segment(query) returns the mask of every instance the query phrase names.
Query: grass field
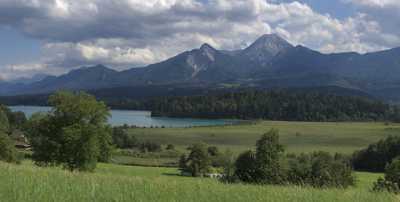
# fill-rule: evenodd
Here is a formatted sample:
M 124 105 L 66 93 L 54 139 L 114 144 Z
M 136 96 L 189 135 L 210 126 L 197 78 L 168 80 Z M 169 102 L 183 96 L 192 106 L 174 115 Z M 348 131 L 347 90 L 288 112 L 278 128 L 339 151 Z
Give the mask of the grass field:
M 56 168 L 39 168 L 34 166 L 29 162 L 25 162 L 21 165 L 15 165 L 0 163 L 0 201 L 5 202 L 42 202 L 55 201 L 59 202 L 82 201 L 150 201 L 181 201 L 185 202 L 196 201 L 212 202 L 217 201 L 223 202 L 246 201 L 287 202 L 318 202 L 322 201 L 359 202 L 394 202 L 400 200 L 398 196 L 386 193 L 374 193 L 369 191 L 372 183 L 380 174 L 357 173 L 358 182 L 357 186 L 345 190 L 337 189 L 317 189 L 292 186 L 285 187 L 277 186 L 264 186 L 233 184 L 224 184 L 212 179 L 193 178 L 177 176 L 178 172 L 175 168 L 152 168 L 121 166 L 109 164 L 100 164 L 95 173 L 72 173 Z
M 209 127 L 181 128 L 145 128 L 130 129 L 129 133 L 135 135 L 138 139 L 154 141 L 163 144 L 173 144 L 182 149 L 189 145 L 200 141 L 223 148 L 229 148 L 235 153 L 248 149 L 253 148 L 257 139 L 264 133 L 274 128 L 279 130 L 281 142 L 286 148 L 287 152 L 309 152 L 319 150 L 332 152 L 351 153 L 370 144 L 390 135 L 400 135 L 400 124 L 368 123 L 333 123 L 293 122 L 260 121 L 252 125 L 221 126 Z

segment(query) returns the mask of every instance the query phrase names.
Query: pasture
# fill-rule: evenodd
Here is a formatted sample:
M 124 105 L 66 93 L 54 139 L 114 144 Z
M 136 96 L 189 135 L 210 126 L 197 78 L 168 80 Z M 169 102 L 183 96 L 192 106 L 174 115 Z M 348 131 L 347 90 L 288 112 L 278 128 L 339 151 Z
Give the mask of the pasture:
M 387 193 L 374 193 L 369 191 L 373 183 L 381 174 L 357 173 L 357 185 L 348 189 L 316 189 L 308 187 L 288 186 L 265 186 L 238 184 L 225 184 L 213 179 L 182 177 L 178 175 L 178 170 L 174 168 L 154 168 L 136 167 L 106 164 L 99 164 L 97 170 L 93 173 L 82 173 L 76 172 L 72 173 L 58 168 L 41 168 L 34 166 L 30 161 L 26 161 L 21 165 L 13 165 L 0 162 L 0 197 L 2 202 L 46 202 L 55 201 L 60 202 L 79 201 L 112 201 L 116 202 L 131 201 L 151 202 L 156 201 L 179 201 L 186 202 L 195 201 L 214 202 L 251 201 L 292 202 L 329 201 L 352 202 L 392 202 L 400 200 L 398 196 Z

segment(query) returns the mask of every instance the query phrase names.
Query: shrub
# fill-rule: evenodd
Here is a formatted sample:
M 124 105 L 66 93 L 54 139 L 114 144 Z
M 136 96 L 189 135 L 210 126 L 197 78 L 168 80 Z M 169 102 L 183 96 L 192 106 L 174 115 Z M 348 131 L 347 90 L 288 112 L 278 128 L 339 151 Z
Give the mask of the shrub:
M 385 191 L 392 192 L 398 194 L 400 194 L 400 158 L 397 158 L 392 161 L 392 163 L 388 164 L 385 169 L 385 175 L 384 179 L 380 178 L 376 183 L 375 181 L 373 189 L 375 191 Z
M 220 154 L 218 148 L 215 146 L 210 146 L 210 148 L 209 146 L 207 150 L 209 154 L 209 155 L 214 156 L 216 156 Z
M 202 176 L 208 172 L 210 168 L 211 164 L 209 156 L 206 145 L 202 143 L 192 145 L 189 149 L 190 151 L 188 158 L 186 160 L 187 169 L 186 170 L 191 173 L 191 175 L 195 177 Z
M 310 185 L 314 187 L 332 187 L 345 188 L 354 184 L 354 178 L 352 173 L 352 169 L 349 162 L 344 158 L 339 155 L 335 155 L 335 157 L 326 152 L 315 152 L 311 154 L 302 154 L 296 157 L 289 159 L 289 169 L 287 175 L 287 182 L 292 184 L 301 185 Z
M 162 149 L 161 144 L 153 142 L 148 141 L 146 142 L 145 142 L 141 144 L 140 144 L 139 148 L 141 152 L 158 152 L 162 151 Z
M 175 150 L 175 146 L 173 144 L 169 144 L 166 146 L 166 150 Z
M 256 156 L 254 152 L 249 150 L 240 154 L 235 163 L 235 176 L 240 180 L 243 182 L 252 183 L 257 181 L 257 173 Z
M 18 162 L 17 153 L 16 149 L 15 149 L 13 141 L 11 139 L 6 133 L 0 132 L 0 161 L 3 161 L 11 163 L 12 162 Z
M 126 132 L 126 128 L 122 127 L 114 127 L 112 131 L 112 139 L 114 144 L 119 148 L 123 149 L 136 147 L 140 144 L 139 143 L 135 136 L 131 135 Z
M 8 118 L 5 112 L 0 108 L 0 132 L 7 133 L 8 133 L 10 128 Z
M 385 166 L 392 161 L 392 159 L 400 155 L 400 137 L 391 136 L 374 144 L 369 145 L 366 149 L 361 150 L 354 153 L 352 158 L 352 162 L 354 169 L 362 171 L 378 172 L 382 172 L 385 170 Z
M 26 123 L 27 119 L 24 113 L 22 112 L 13 112 L 7 107 L 3 105 L 0 105 L 0 111 L 2 111 L 5 117 L 6 115 L 7 119 L 10 128 L 22 128 L 22 126 Z M 0 122 L 2 122 L 3 118 L 4 117 L 0 117 Z M 3 116 L 2 114 L 1 116 Z

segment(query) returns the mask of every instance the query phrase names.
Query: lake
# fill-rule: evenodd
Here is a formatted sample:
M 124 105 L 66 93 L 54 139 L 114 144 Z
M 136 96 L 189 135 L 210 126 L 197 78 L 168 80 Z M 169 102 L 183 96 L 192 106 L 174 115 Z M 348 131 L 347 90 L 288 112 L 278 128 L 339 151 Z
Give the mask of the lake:
M 151 117 L 151 111 L 119 110 L 111 110 L 111 116 L 109 120 L 109 123 L 114 126 L 120 126 L 125 124 L 138 126 L 139 127 L 176 127 L 207 126 L 230 125 L 238 122 L 234 120 L 214 119 L 204 119 L 182 118 L 156 117 Z M 48 112 L 52 109 L 50 107 L 32 106 L 10 106 L 9 108 L 13 111 L 21 111 L 25 113 L 28 118 L 33 114 L 37 112 Z

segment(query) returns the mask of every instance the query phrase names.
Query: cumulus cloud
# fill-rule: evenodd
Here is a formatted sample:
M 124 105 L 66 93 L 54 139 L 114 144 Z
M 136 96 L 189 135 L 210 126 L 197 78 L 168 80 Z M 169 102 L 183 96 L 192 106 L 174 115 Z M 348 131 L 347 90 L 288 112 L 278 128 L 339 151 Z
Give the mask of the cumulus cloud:
M 371 17 L 373 12 L 366 12 L 372 8 L 389 9 L 399 5 L 398 0 L 341 0 L 362 7 L 365 11 L 348 18 L 340 20 L 328 15 L 315 12 L 312 8 L 305 4 L 297 2 L 287 3 L 276 3 L 276 1 L 256 0 L 209 0 L 205 1 L 195 0 L 89 0 L 1 0 L 0 5 L 0 25 L 10 26 L 22 32 L 27 36 L 43 40 L 45 44 L 43 48 L 43 57 L 40 62 L 45 68 L 41 70 L 49 71 L 53 66 L 59 72 L 85 65 L 102 63 L 118 69 L 141 66 L 163 60 L 180 52 L 198 47 L 203 43 L 208 43 L 220 49 L 237 49 L 244 48 L 261 35 L 267 33 L 277 33 L 294 44 L 301 44 L 325 52 L 332 52 L 353 51 L 364 52 L 384 49 L 400 44 L 397 29 L 390 30 L 391 25 L 384 23 L 377 17 Z
M 0 80 L 12 80 L 20 78 L 29 78 L 37 74 L 41 74 L 45 72 L 49 74 L 59 74 L 64 72 L 64 68 L 51 67 L 44 63 L 40 62 L 41 63 L 33 63 L 19 64 L 15 64 L 7 65 L 1 69 Z

